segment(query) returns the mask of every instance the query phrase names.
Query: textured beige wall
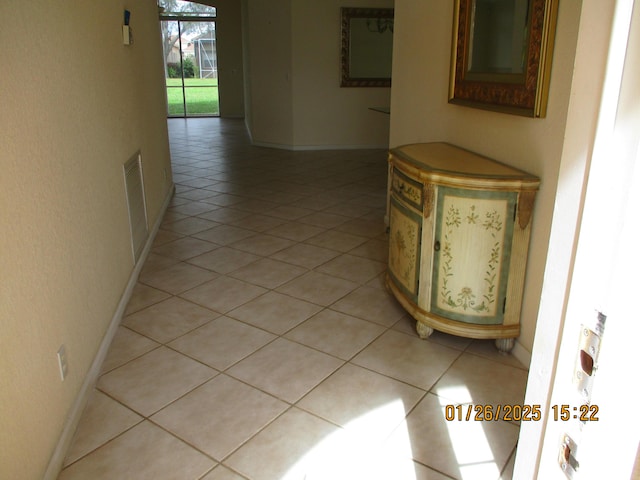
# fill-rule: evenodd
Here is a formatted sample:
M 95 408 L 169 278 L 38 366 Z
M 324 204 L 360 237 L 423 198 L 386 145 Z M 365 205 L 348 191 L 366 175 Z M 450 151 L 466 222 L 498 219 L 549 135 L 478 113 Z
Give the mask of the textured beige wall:
M 340 88 L 340 51 L 341 47 L 340 24 L 341 20 L 340 7 L 393 8 L 394 0 L 354 0 L 346 3 L 342 0 L 297 0 L 293 2 L 293 90 L 294 144 L 298 146 L 341 146 L 388 147 L 389 135 L 389 115 L 372 111 L 368 107 L 388 107 L 390 102 L 390 88 Z
M 159 33 L 155 0 L 128 1 L 135 44 L 126 48 L 122 43 L 123 4 L 119 2 L 23 0 L 3 0 L 0 4 L 0 40 L 4 49 L 0 125 L 0 226 L 0 424 L 0 479 L 41 479 L 67 417 L 118 304 L 133 268 L 122 166 L 138 149 L 142 152 L 150 224 L 156 220 L 171 179 L 166 126 Z M 62 343 L 67 347 L 69 376 L 61 382 L 55 354 Z
M 291 33 L 291 0 L 277 0 L 266 2 L 259 0 L 248 0 L 246 16 L 247 40 L 246 52 L 249 56 L 246 60 L 250 74 L 246 78 L 248 93 L 246 108 L 251 111 L 247 118 L 247 124 L 253 141 L 263 144 L 286 145 L 293 145 L 293 104 L 291 78 L 292 74 L 291 55 L 292 42 Z
M 415 142 L 446 141 L 499 160 L 539 176 L 542 182 L 536 202 L 521 321 L 522 327 L 519 343 L 531 353 L 542 287 L 560 160 L 562 155 L 567 109 L 569 101 L 581 0 L 569 0 L 560 2 L 547 115 L 542 119 L 533 119 L 447 104 L 451 50 L 453 1 L 396 0 L 396 28 L 391 105 L 390 145 L 394 146 Z
M 340 88 L 340 7 L 345 5 L 337 0 L 319 2 L 314 0 L 279 0 L 271 2 L 246 0 L 247 54 L 247 109 L 246 120 L 255 143 L 290 148 L 324 148 L 370 146 L 388 146 L 389 116 L 370 111 L 369 106 L 389 106 L 390 88 Z M 393 0 L 355 0 L 348 4 L 353 7 L 393 7 Z

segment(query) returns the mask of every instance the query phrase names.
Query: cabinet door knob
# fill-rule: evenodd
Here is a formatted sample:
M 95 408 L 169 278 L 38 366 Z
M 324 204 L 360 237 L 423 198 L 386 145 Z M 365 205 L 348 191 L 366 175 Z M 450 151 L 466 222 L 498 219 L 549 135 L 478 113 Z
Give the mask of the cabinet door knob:
M 434 250 L 436 251 L 440 251 L 440 242 L 438 241 L 436 241 L 434 245 Z

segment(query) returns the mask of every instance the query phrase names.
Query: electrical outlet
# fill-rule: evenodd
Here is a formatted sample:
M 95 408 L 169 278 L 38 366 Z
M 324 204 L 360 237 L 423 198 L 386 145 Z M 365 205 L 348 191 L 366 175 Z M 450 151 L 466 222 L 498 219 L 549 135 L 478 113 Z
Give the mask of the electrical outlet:
M 58 363 L 61 380 L 64 381 L 67 375 L 68 371 L 68 365 L 66 347 L 62 344 L 57 352 Z

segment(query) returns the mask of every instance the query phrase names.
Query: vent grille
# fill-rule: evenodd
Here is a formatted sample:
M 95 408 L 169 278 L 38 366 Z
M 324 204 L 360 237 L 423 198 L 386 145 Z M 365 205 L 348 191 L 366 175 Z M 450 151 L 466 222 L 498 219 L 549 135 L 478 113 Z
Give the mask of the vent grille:
M 146 242 L 148 235 L 147 216 L 142 169 L 141 156 L 140 152 L 138 152 L 126 162 L 124 166 L 124 176 L 131 235 L 131 239 L 134 262 L 137 263 Z

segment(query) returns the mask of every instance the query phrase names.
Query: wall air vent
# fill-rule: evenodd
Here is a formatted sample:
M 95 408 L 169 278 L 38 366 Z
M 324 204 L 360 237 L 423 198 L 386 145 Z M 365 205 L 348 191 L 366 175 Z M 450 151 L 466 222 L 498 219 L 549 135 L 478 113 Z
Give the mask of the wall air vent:
M 134 264 L 138 261 L 147 240 L 148 234 L 147 216 L 141 158 L 139 151 L 124 164 L 124 176 L 131 235 L 131 240 Z

